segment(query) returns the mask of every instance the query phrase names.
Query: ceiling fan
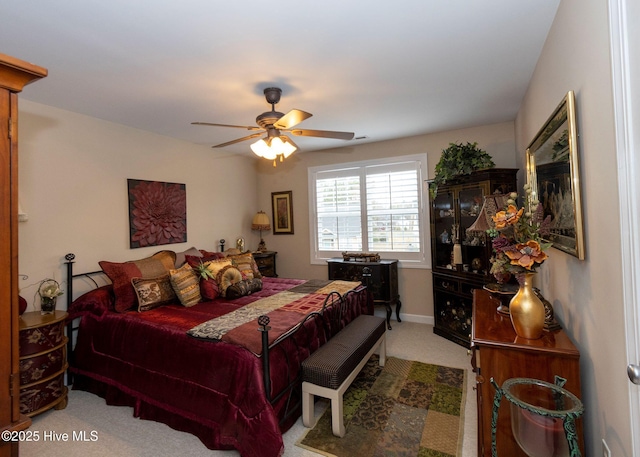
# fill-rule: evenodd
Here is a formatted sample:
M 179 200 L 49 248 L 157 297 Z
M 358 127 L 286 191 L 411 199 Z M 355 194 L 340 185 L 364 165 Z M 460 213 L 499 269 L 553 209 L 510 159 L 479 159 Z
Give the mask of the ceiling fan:
M 251 148 L 256 155 L 273 161 L 279 156 L 281 162 L 299 147 L 284 133 L 289 133 L 296 136 L 305 136 L 347 140 L 351 140 L 354 136 L 354 132 L 344 132 L 293 128 L 298 124 L 312 116 L 312 114 L 298 109 L 293 109 L 284 114 L 275 110 L 275 106 L 280 100 L 282 89 L 274 87 L 264 89 L 264 93 L 267 103 L 272 104 L 272 109 L 257 116 L 256 121 L 257 126 L 245 126 L 203 122 L 193 122 L 192 125 L 199 125 L 238 128 L 256 132 L 247 136 L 213 146 L 215 148 L 220 148 L 262 136 L 266 132 L 266 137 L 252 144 Z

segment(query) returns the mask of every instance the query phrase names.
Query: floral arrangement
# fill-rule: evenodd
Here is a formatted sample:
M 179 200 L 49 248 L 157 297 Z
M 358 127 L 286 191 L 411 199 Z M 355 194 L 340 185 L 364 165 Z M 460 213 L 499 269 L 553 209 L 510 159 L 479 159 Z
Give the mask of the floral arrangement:
M 543 241 L 543 237 L 549 234 L 550 217 L 544 218 L 543 209 L 537 200 L 532 198 L 530 185 L 524 185 L 525 193 L 524 206 L 519 208 L 516 205 L 517 193 L 511 193 L 507 202 L 507 207 L 503 210 L 498 212 L 492 217 L 495 227 L 486 231 L 492 239 L 492 245 L 495 255 L 491 259 L 492 264 L 490 272 L 500 282 L 511 275 L 518 275 L 529 272 L 534 272 L 549 257 L 545 252 L 552 244 Z
M 52 279 L 47 278 L 40 282 L 37 293 L 40 297 L 41 307 L 41 314 L 49 314 L 55 312 L 57 297 L 63 294 L 63 293 L 58 282 Z
M 46 279 L 41 282 L 38 292 L 41 298 L 49 299 L 50 300 L 59 296 L 63 294 L 63 291 L 61 290 L 58 282 L 52 279 Z

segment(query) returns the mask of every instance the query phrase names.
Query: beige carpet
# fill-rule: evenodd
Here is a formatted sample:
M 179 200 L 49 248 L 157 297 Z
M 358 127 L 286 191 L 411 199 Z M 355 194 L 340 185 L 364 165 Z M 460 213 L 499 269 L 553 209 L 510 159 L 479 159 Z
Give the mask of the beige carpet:
M 164 424 L 136 419 L 132 415 L 132 408 L 107 406 L 102 398 L 80 391 L 70 391 L 68 408 L 58 411 L 50 410 L 34 418 L 31 430 L 39 432 L 41 439 L 37 442 L 25 442 L 20 445 L 20 456 L 25 457 L 118 457 L 122 456 L 165 457 L 183 455 L 198 457 L 230 457 L 240 455 L 234 451 L 210 451 L 193 435 L 173 430 Z M 467 457 L 477 456 L 476 402 L 473 389 L 475 376 L 470 370 L 470 360 L 466 349 L 433 334 L 432 326 L 408 322 L 399 323 L 392 321 L 393 329 L 387 333 L 387 352 L 389 356 L 466 369 L 468 379 L 462 456 Z M 307 430 L 299 420 L 283 437 L 285 444 L 285 457 L 318 457 L 317 453 L 299 448 L 295 444 Z M 85 442 L 43 441 L 42 436 L 45 431 L 58 433 L 85 432 L 90 438 L 90 432 L 95 431 L 98 440 Z M 327 406 L 327 402 L 319 401 L 316 405 L 316 414 L 320 415 Z

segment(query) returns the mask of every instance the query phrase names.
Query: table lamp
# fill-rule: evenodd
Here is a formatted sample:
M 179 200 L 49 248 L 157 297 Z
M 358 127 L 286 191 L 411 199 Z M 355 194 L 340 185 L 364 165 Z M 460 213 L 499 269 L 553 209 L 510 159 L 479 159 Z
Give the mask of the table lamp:
M 251 229 L 260 231 L 260 242 L 257 249 L 258 251 L 262 252 L 266 251 L 266 245 L 262 237 L 262 231 L 266 231 L 271 230 L 270 221 L 267 215 L 262 211 L 260 211 L 253 217 Z

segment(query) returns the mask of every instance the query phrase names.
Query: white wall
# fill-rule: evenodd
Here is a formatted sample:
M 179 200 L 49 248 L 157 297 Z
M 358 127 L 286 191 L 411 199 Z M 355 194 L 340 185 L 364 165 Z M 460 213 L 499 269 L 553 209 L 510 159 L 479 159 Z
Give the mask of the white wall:
M 496 167 L 515 168 L 515 153 L 514 124 L 510 122 L 502 123 L 373 143 L 348 142 L 346 147 L 307 153 L 295 153 L 274 169 L 269 161 L 262 161 L 259 167 L 259 204 L 271 218 L 271 192 L 293 190 L 294 235 L 282 235 L 264 234 L 268 249 L 278 251 L 277 267 L 280 277 L 327 278 L 327 265 L 311 265 L 310 260 L 309 245 L 310 241 L 307 169 L 314 166 L 412 154 L 427 153 L 430 179 L 434 177 L 434 170 L 442 151 L 452 142 L 476 142 L 493 157 Z M 433 323 L 433 299 L 431 270 L 399 268 L 399 291 L 402 304 L 402 313 L 406 313 L 411 320 Z
M 99 260 L 124 261 L 146 257 L 161 249 L 181 251 L 193 246 L 209 250 L 218 250 L 218 240 L 225 237 L 230 247 L 238 236 L 244 236 L 250 244 L 257 243 L 257 235 L 250 233 L 251 218 L 257 210 L 256 201 L 257 190 L 255 160 L 247 157 L 233 156 L 214 151 L 210 147 L 200 146 L 20 99 L 19 106 L 19 197 L 22 208 L 29 215 L 29 220 L 19 224 L 19 272 L 30 277 L 25 281 L 19 281 L 23 296 L 31 303 L 37 288 L 34 284 L 47 277 L 65 280 L 63 267 L 64 255 L 71 252 L 76 254 L 76 271 L 99 270 Z M 180 183 L 185 183 L 187 196 L 187 242 L 154 247 L 129 249 L 127 178 Z
M 576 95 L 584 223 L 586 236 L 586 258 L 583 262 L 554 248 L 550 252 L 550 258 L 543 267 L 539 285 L 545 297 L 551 300 L 559 319 L 581 352 L 581 375 L 583 399 L 586 410 L 584 421 L 587 455 L 602 456 L 601 440 L 605 438 L 614 456 L 631 456 L 631 441 L 629 424 L 628 383 L 626 373 L 624 309 L 622 297 L 619 207 L 613 114 L 607 1 L 599 0 L 562 0 L 516 120 L 516 140 L 518 152 L 523 151 L 567 92 L 572 89 Z M 518 154 L 518 161 L 521 168 L 524 154 Z

